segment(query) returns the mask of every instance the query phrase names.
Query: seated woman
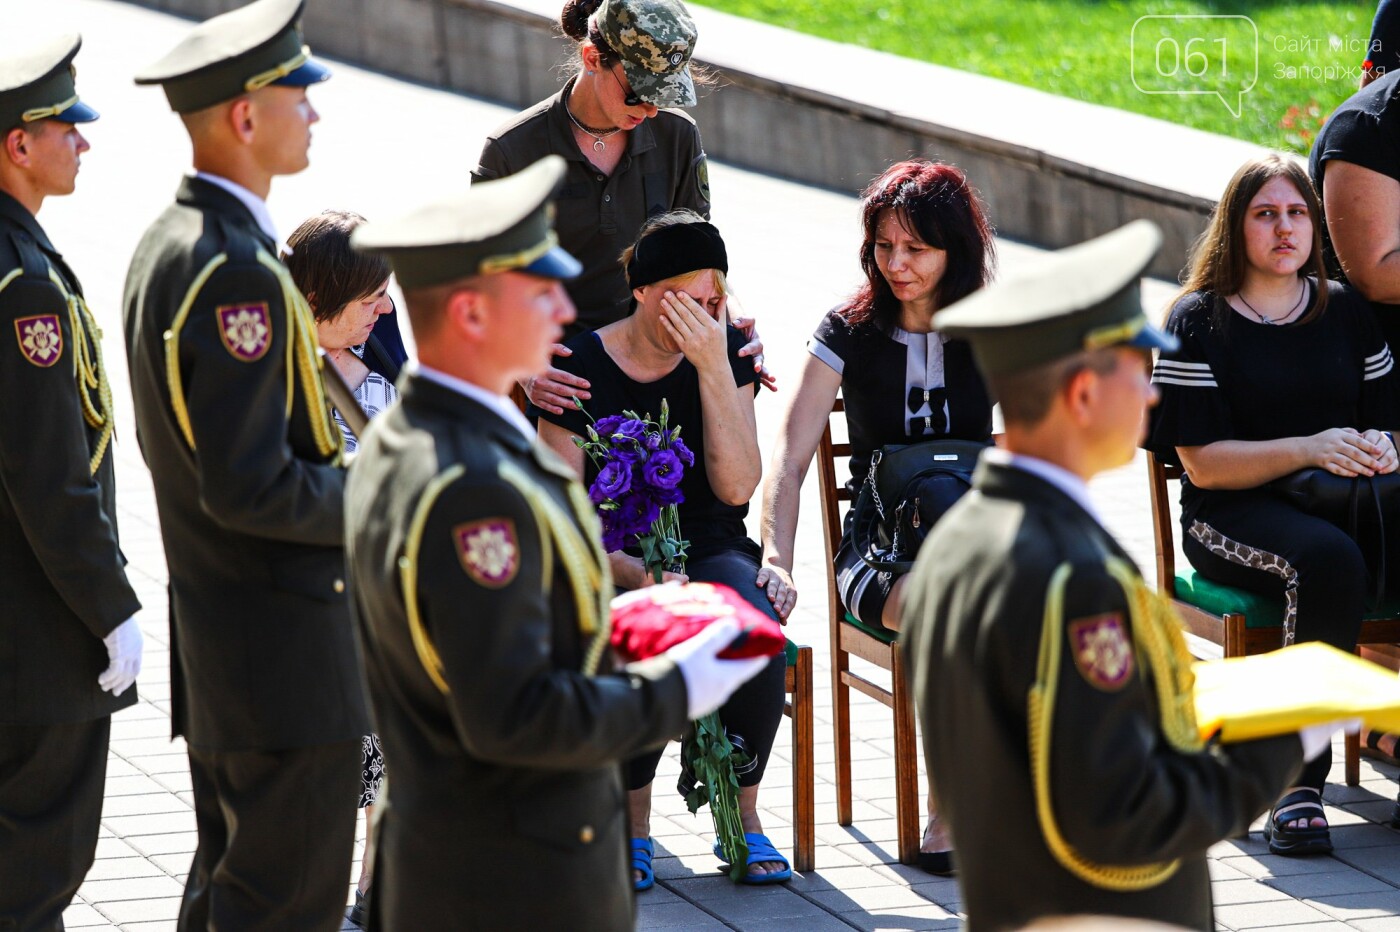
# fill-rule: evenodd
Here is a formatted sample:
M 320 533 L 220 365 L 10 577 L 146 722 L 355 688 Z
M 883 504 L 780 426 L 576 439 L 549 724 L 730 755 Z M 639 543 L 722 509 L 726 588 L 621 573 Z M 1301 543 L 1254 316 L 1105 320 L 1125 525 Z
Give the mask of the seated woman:
M 1307 467 L 1320 467 L 1340 476 L 1368 476 L 1396 471 L 1395 443 L 1384 430 L 1394 426 L 1391 352 L 1365 300 L 1351 289 L 1328 280 L 1322 259 L 1317 199 L 1305 173 L 1290 159 L 1270 154 L 1247 162 L 1233 176 L 1193 253 L 1189 275 L 1170 312 L 1166 328 L 1181 341 L 1177 352 L 1162 354 L 1152 374 L 1162 399 L 1153 416 L 1146 445 L 1159 458 L 1185 467 L 1181 489 L 1183 552 L 1199 574 L 1227 585 L 1284 598 L 1284 643 L 1320 640 L 1346 651 L 1353 651 L 1365 608 L 1368 570 L 1364 553 L 1347 532 L 1284 501 L 1264 487 L 1273 480 Z M 1264 830 L 1274 854 L 1301 855 L 1332 850 L 1320 795 L 1331 763 L 1330 750 L 1305 766 L 1297 784 L 1278 801 Z
M 825 315 L 808 345 L 809 354 L 773 454 L 763 496 L 763 567 L 756 579 L 785 619 L 798 597 L 791 577 L 801 487 L 839 392 L 843 394 L 851 451 L 849 488 L 856 491 L 868 473 L 872 454 L 882 446 L 942 438 L 990 441 L 992 403 L 966 343 L 945 338 L 936 331 L 934 313 L 989 283 L 994 265 L 994 238 L 979 198 L 956 167 L 923 159 L 894 163 L 865 190 L 860 208 L 864 233 L 859 256 L 866 279 L 853 297 Z M 867 625 L 899 629 L 903 577 L 870 569 L 853 547 L 849 516 L 835 568 L 841 598 L 850 613 Z M 932 873 L 952 872 L 949 842 L 931 799 L 919 863 Z
M 393 303 L 387 294 L 391 268 L 383 257 L 357 252 L 350 247 L 350 235 L 365 219 L 357 214 L 343 211 L 326 211 L 303 222 L 287 239 L 291 252 L 282 256 L 298 288 L 308 300 L 317 323 L 318 341 L 334 363 L 368 417 L 374 417 L 398 397 L 392 382 L 376 364 L 382 362 L 383 350 L 370 345 L 375 324 L 393 312 Z M 359 807 L 364 809 L 368 825 L 386 773 L 378 736 L 364 735 L 362 746 L 362 781 Z M 354 904 L 347 918 L 362 929 L 366 924 L 365 898 L 370 885 L 374 838 L 368 833 Z M 359 442 L 338 411 L 333 412 L 344 438 L 347 454 L 355 450 Z
M 746 339 L 729 324 L 726 308 L 727 255 L 719 231 L 697 214 L 684 209 L 654 217 L 643 226 L 636 243 L 621 256 L 635 302 L 632 314 L 590 333 L 578 334 L 567 343 L 573 354 L 557 360 L 560 366 L 589 380 L 591 393 L 587 415 L 576 409 L 557 414 L 536 408 L 541 438 L 591 483 L 597 470 L 573 441 L 585 435 L 589 420 L 630 411 L 658 416 L 663 399 L 695 461 L 683 474 L 679 512 L 681 535 L 691 541 L 685 574 L 690 580 L 724 583 L 776 619 L 773 606 L 754 585 L 760 548 L 745 533 L 746 506 L 762 475 L 754 411 L 755 370 L 751 362 L 737 355 Z M 791 878 L 790 865 L 763 834 L 756 798 L 783 711 L 785 658 L 778 656 L 719 710 L 726 729 L 749 754 L 753 767 L 739 775 L 741 822 L 749 844 L 748 884 L 779 882 Z M 652 887 L 653 845 L 649 838 L 651 786 L 662 751 L 658 750 L 626 765 L 635 885 L 639 891 Z M 618 588 L 631 589 L 649 584 L 642 561 L 633 552 L 611 553 L 613 576 Z
M 353 212 L 329 210 L 305 220 L 288 238 L 289 253 L 282 257 L 298 287 L 307 299 L 316 321 L 318 340 L 366 413 L 371 419 L 397 398 L 392 376 L 384 374 L 389 360 L 394 371 L 402 361 L 373 335 L 382 318 L 396 310 L 388 292 L 390 270 L 386 259 L 363 254 L 350 248 L 349 238 L 354 229 L 366 221 Z M 349 452 L 354 452 L 358 441 L 338 413 L 334 412 Z

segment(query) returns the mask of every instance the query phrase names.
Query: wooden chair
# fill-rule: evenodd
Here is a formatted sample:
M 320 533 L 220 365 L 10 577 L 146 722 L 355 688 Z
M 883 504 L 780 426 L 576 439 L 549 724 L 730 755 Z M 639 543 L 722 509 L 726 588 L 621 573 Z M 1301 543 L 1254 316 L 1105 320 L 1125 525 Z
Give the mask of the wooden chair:
M 840 599 L 834 572 L 827 572 L 831 641 L 838 824 L 845 826 L 853 822 L 850 716 L 850 691 L 851 687 L 891 708 L 894 722 L 897 832 L 899 860 L 906 864 L 916 864 L 920 841 L 920 807 L 918 797 L 917 762 L 919 758 L 912 697 L 900 646 L 893 632 L 864 625 L 847 612 Z M 833 565 L 842 534 L 842 503 L 852 504 L 853 495 L 837 477 L 851 451 L 849 443 L 833 443 L 829 420 L 820 442 L 817 455 L 821 507 L 828 566 Z M 850 670 L 852 654 L 889 672 L 891 684 L 888 689 Z M 844 413 L 844 400 L 838 397 L 831 413 Z
M 1188 633 L 1221 647 L 1224 657 L 1238 657 L 1279 649 L 1282 644 L 1283 600 L 1267 597 L 1207 580 L 1189 567 L 1177 573 L 1172 511 L 1167 482 L 1181 479 L 1184 470 L 1177 466 L 1161 463 L 1150 451 L 1147 455 L 1158 589 L 1171 598 Z M 1389 598 L 1378 610 L 1367 614 L 1358 637 L 1358 645 L 1400 643 L 1400 604 Z M 1347 785 L 1359 784 L 1359 736 L 1345 736 L 1345 773 Z
M 784 714 L 791 719 L 793 758 L 793 848 L 792 869 L 805 873 L 815 870 L 815 795 L 814 791 L 815 769 L 814 739 L 813 654 L 811 646 L 798 646 L 789 639 L 786 644 L 787 667 L 786 672 Z

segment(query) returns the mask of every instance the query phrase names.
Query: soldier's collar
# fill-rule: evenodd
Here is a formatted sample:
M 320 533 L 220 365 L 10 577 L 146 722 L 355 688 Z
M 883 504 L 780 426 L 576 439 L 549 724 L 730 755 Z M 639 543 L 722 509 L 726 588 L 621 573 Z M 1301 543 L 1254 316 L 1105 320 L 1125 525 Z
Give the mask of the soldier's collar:
M 587 159 L 574 140 L 569 117 L 566 111 L 566 102 L 576 83 L 577 75 L 569 79 L 552 100 L 548 112 L 548 129 L 552 143 L 552 151 L 569 160 L 587 163 Z M 645 120 L 629 133 L 625 157 L 631 157 L 651 150 L 657 147 L 656 137 L 652 127 L 654 118 Z
M 22 227 L 36 242 L 43 250 L 55 256 L 62 256 L 52 244 L 36 217 L 8 192 L 0 188 L 0 215 Z
M 269 251 L 275 251 L 276 243 L 268 237 L 249 208 L 232 193 L 220 186 L 195 176 L 187 175 L 182 180 L 176 199 L 180 203 L 198 207 L 211 209 L 235 216 L 242 221 L 252 235 L 258 238 Z
M 411 360 L 405 364 L 403 371 L 412 383 L 427 389 L 434 397 L 463 401 L 492 415 L 486 422 L 492 431 L 512 447 L 522 451 L 533 447 L 536 437 L 534 429 L 509 399 Z

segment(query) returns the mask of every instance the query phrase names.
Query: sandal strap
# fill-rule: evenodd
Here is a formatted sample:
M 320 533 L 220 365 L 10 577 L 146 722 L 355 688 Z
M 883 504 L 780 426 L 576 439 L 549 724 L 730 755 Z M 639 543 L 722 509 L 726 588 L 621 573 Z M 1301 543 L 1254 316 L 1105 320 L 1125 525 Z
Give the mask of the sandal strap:
M 649 838 L 631 838 L 630 843 L 632 867 L 637 870 L 649 873 L 652 869 L 654 858 L 654 841 Z
M 788 867 L 788 861 L 776 848 L 765 834 L 757 833 L 745 833 L 744 837 L 749 853 L 747 860 L 748 864 L 768 862 L 780 862 Z
M 1316 789 L 1308 787 L 1298 787 L 1290 791 L 1278 800 L 1272 811 L 1272 820 L 1277 821 L 1294 821 L 1300 818 L 1325 818 L 1325 812 L 1320 794 Z M 1303 813 L 1309 813 L 1304 817 Z

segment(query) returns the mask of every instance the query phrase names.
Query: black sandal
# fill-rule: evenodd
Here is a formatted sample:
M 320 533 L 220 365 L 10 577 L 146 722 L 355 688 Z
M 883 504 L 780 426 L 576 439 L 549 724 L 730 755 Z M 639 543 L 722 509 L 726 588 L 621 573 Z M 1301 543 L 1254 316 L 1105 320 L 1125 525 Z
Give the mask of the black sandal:
M 1274 807 L 1263 831 L 1271 854 L 1287 856 L 1301 856 L 1330 853 L 1333 849 L 1330 839 L 1330 830 L 1327 826 L 1317 827 L 1309 825 L 1303 828 L 1293 827 L 1288 823 L 1326 818 L 1319 791 L 1311 787 L 1294 787 L 1285 794 Z

